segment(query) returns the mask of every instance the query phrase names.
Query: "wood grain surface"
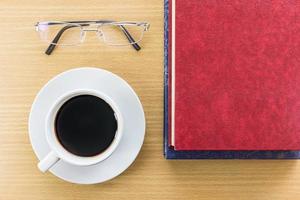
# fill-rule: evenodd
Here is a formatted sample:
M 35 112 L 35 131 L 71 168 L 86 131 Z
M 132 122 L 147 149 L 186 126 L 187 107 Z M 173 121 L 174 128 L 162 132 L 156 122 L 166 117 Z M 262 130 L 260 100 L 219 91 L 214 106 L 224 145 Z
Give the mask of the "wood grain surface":
M 87 199 L 91 200 L 148 199 L 171 199 L 208 200 L 212 199 L 267 200 L 300 199 L 300 162 L 296 160 L 283 161 L 257 160 L 208 160 L 186 161 L 168 161 L 163 158 L 162 134 L 163 128 L 163 0 L 95 0 L 91 1 L 35 0 L 0 0 L 0 7 L 0 181 L 0 200 L 76 200 Z M 106 183 L 93 185 L 77 185 L 65 182 L 57 178 L 50 173 L 43 174 L 36 168 L 37 160 L 29 142 L 27 122 L 30 108 L 36 94 L 45 83 L 54 76 L 66 70 L 81 66 L 90 66 L 101 67 L 119 75 L 129 82 L 136 91 L 142 102 L 146 113 L 147 127 L 145 142 L 137 159 L 122 175 Z M 88 34 L 85 43 L 80 46 L 57 48 L 50 57 L 43 53 L 46 47 L 39 39 L 33 27 L 36 21 L 49 20 L 88 20 L 90 19 L 109 19 L 120 20 L 147 21 L 151 23 L 151 28 L 146 34 L 142 43 L 142 50 L 138 53 L 130 47 L 119 48 L 106 46 L 98 40 L 92 32 Z

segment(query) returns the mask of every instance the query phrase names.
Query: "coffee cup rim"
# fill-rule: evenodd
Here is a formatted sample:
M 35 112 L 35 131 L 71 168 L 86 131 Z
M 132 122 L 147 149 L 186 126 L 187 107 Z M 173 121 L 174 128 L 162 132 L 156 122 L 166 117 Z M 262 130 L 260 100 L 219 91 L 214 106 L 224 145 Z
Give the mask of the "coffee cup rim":
M 122 137 L 123 133 L 123 118 L 120 111 L 118 106 L 116 104 L 110 97 L 99 91 L 94 90 L 90 89 L 77 89 L 64 94 L 57 98 L 57 99 L 53 104 L 48 112 L 46 119 L 46 128 L 45 132 L 47 141 L 50 147 L 51 151 L 55 152 L 58 157 L 63 160 L 71 164 L 75 165 L 84 166 L 93 165 L 98 163 L 108 158 L 116 149 Z M 117 129 L 114 140 L 110 145 L 105 151 L 93 156 L 88 157 L 84 157 L 76 155 L 70 152 L 64 148 L 60 142 L 59 142 L 55 132 L 55 127 L 54 123 L 57 113 L 63 104 L 72 98 L 78 96 L 82 95 L 92 95 L 100 98 L 110 105 L 114 112 L 116 117 L 117 123 L 118 124 Z

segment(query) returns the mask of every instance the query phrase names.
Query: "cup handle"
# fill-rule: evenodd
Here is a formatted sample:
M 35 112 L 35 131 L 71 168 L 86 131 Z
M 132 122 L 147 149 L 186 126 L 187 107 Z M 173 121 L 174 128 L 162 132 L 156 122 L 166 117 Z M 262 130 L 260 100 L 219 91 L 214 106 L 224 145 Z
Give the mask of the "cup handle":
M 59 161 L 60 158 L 57 156 L 55 152 L 51 151 L 47 156 L 38 163 L 38 169 L 39 167 L 40 171 L 45 172 L 51 168 L 55 163 Z

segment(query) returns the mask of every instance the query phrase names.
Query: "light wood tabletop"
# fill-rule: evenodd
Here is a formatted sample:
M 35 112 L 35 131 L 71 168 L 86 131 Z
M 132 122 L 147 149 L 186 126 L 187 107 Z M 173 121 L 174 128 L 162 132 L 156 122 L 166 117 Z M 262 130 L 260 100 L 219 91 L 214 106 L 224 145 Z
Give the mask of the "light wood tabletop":
M 91 200 L 136 199 L 171 199 L 208 200 L 212 199 L 267 200 L 300 199 L 300 161 L 294 160 L 210 160 L 168 161 L 163 158 L 163 0 L 95 0 L 89 1 L 39 0 L 0 0 L 0 136 L 0 200 L 54 200 L 72 200 L 87 199 Z M 28 117 L 30 108 L 36 94 L 49 79 L 62 72 L 81 66 L 93 66 L 109 70 L 125 79 L 135 89 L 141 100 L 146 114 L 147 128 L 144 144 L 141 151 L 136 160 L 124 173 L 110 181 L 101 184 L 91 185 L 78 185 L 65 182 L 50 173 L 42 174 L 37 167 L 37 159 L 31 147 L 28 134 Z M 41 42 L 33 27 L 37 21 L 54 20 L 90 20 L 94 19 L 105 19 L 139 21 L 147 21 L 151 23 L 151 28 L 146 34 L 141 44 L 142 50 L 138 53 L 130 47 L 115 47 L 107 46 L 100 42 L 93 33 L 89 33 L 84 44 L 74 47 L 58 47 L 51 56 L 44 55 L 44 50 L 48 46 Z

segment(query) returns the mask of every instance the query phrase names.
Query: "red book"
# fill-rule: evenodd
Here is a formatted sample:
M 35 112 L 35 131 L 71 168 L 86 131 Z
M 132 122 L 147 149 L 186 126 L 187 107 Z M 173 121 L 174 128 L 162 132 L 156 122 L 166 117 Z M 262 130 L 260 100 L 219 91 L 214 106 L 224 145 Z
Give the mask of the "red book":
M 218 1 L 212 0 L 172 0 L 172 16 L 171 21 L 172 53 L 170 69 L 171 76 L 170 89 L 171 94 L 170 107 L 171 122 L 170 145 L 174 146 L 175 150 L 300 150 L 300 2 L 295 0 L 222 0 Z

